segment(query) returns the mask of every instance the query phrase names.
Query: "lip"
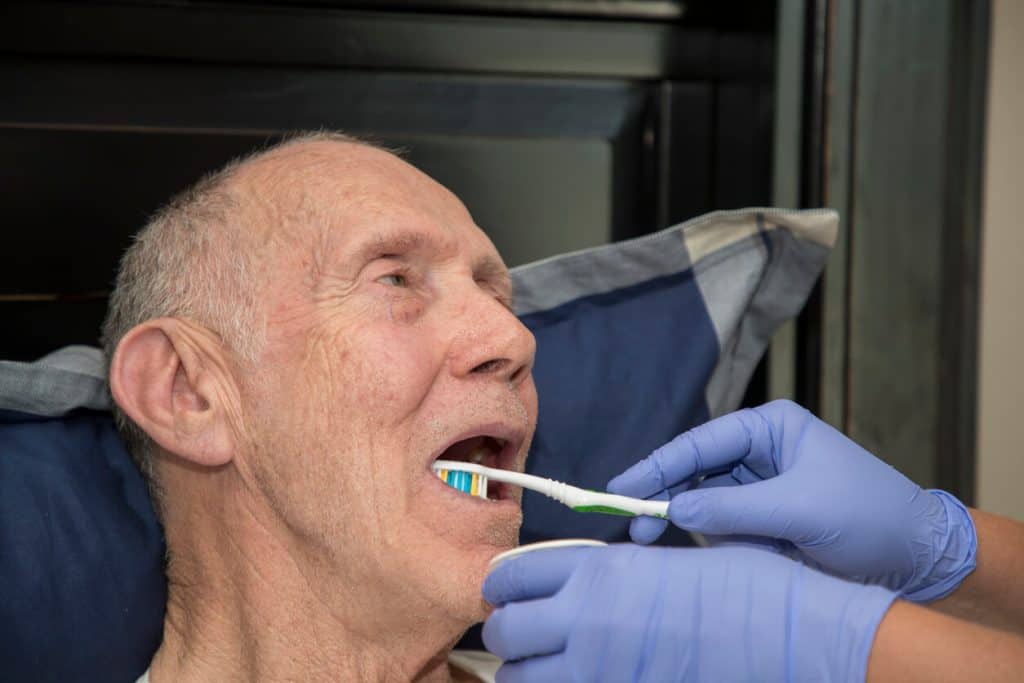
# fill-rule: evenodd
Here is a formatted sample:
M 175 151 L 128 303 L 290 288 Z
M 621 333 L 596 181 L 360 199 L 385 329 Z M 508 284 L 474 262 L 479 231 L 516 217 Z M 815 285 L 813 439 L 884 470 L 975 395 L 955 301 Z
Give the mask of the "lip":
M 498 469 L 520 472 L 524 470 L 525 454 L 520 454 L 526 438 L 526 430 L 504 422 L 490 422 L 476 425 L 453 437 L 432 453 L 425 467 L 427 475 L 434 483 L 430 486 L 437 486 L 444 490 L 443 495 L 468 504 L 481 505 L 484 509 L 497 512 L 511 506 L 518 512 L 521 508 L 521 492 L 505 484 L 492 482 L 499 490 L 500 499 L 485 499 L 468 495 L 453 488 L 443 482 L 432 469 L 432 465 L 451 446 L 461 441 L 483 436 L 493 437 L 503 441 L 504 445 L 489 466 Z
M 502 449 L 498 454 L 493 465 L 497 469 L 522 472 L 525 459 L 519 454 L 525 439 L 525 430 L 506 423 L 494 422 L 475 426 L 449 440 L 432 454 L 426 464 L 426 468 L 433 476 L 432 467 L 433 463 L 440 458 L 443 453 L 454 444 L 464 440 L 482 436 L 496 437 L 504 442 Z

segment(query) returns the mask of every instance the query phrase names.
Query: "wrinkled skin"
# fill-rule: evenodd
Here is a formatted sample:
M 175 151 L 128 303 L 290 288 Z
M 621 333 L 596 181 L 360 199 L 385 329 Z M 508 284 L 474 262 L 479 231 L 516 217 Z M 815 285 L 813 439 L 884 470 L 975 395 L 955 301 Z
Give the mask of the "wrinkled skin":
M 476 620 L 484 616 L 478 590 L 488 558 L 516 543 L 521 516 L 518 507 L 475 505 L 471 514 L 460 496 L 440 495 L 428 466 L 440 447 L 471 426 L 501 422 L 531 436 L 536 418 L 536 396 L 530 372 L 535 344 L 531 335 L 508 310 L 508 282 L 496 250 L 456 198 L 436 182 L 389 155 L 361 148 L 325 168 L 326 174 L 305 185 L 310 195 L 340 196 L 311 222 L 301 221 L 288 234 L 298 248 L 287 249 L 271 271 L 268 301 L 269 341 L 249 397 L 260 452 L 274 455 L 253 459 L 253 475 L 296 532 L 342 564 L 355 547 L 363 556 L 353 580 L 385 582 L 389 594 L 425 597 L 461 619 Z M 529 443 L 524 439 L 520 463 Z M 367 245 L 374 250 L 357 257 Z
M 518 447 L 511 467 L 522 469 L 536 421 L 537 399 L 532 377 L 534 338 L 511 313 L 508 274 L 495 249 L 458 199 L 431 178 L 386 152 L 358 145 L 318 142 L 280 149 L 246 164 L 231 189 L 247 212 L 248 234 L 237 234 L 230 247 L 258 249 L 262 263 L 258 293 L 266 326 L 264 344 L 253 362 L 232 358 L 218 362 L 217 338 L 184 323 L 165 326 L 177 347 L 206 359 L 231 437 L 208 437 L 210 453 L 230 442 L 230 461 L 212 468 L 169 451 L 157 470 L 168 493 L 164 520 L 173 557 L 165 641 L 153 664 L 154 679 L 203 678 L 218 672 L 257 678 L 448 678 L 445 655 L 462 631 L 489 612 L 479 593 L 489 558 L 516 544 L 521 515 L 518 497 L 498 502 L 471 499 L 444 486 L 429 469 L 442 448 L 469 430 L 503 430 Z M 202 409 L 209 398 L 189 398 L 192 375 L 178 371 L 175 399 Z

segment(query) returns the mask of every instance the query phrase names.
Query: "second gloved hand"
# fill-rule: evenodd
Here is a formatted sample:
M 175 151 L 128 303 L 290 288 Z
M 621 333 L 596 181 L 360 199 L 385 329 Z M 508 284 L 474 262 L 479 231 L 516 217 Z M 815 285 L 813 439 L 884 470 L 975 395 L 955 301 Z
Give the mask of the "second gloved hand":
M 524 681 L 783 681 L 863 681 L 875 631 L 896 595 L 882 587 L 857 584 L 834 578 L 775 554 L 746 548 L 683 549 L 649 548 L 629 544 L 597 548 L 569 548 L 533 552 L 504 562 L 489 575 L 483 587 L 484 598 L 499 607 L 484 624 L 483 639 L 489 650 L 506 661 L 498 673 L 500 683 Z
M 791 557 L 849 579 L 883 585 L 916 602 L 932 601 L 950 593 L 974 569 L 977 541 L 973 522 L 964 505 L 945 492 L 924 490 L 805 409 L 786 400 L 726 415 L 681 435 L 611 481 L 608 488 L 615 493 L 640 497 L 666 496 L 697 476 L 732 468 L 728 473 L 709 477 L 694 489 L 675 494 L 669 507 L 669 519 L 679 527 L 729 539 L 769 544 Z M 638 517 L 630 529 L 635 541 L 648 542 L 661 532 L 664 521 Z

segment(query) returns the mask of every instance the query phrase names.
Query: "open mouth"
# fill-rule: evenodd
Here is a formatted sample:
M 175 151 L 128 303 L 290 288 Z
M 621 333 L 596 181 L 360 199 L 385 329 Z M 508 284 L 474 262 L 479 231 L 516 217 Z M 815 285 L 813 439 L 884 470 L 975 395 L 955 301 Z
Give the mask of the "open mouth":
M 516 447 L 511 440 L 484 434 L 458 440 L 442 451 L 435 459 L 471 463 L 498 469 L 508 469 L 515 459 Z M 499 501 L 513 498 L 512 486 L 491 480 L 486 482 L 486 500 Z M 451 491 L 470 497 L 475 497 L 471 494 L 445 484 Z M 482 499 L 484 496 L 474 496 Z

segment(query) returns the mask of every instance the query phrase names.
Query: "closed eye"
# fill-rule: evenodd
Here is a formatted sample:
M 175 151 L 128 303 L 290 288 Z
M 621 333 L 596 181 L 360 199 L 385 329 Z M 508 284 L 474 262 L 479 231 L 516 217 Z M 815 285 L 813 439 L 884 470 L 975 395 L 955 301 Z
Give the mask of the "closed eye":
M 510 311 L 514 310 L 511 296 L 504 292 L 502 286 L 496 286 L 493 282 L 478 279 L 476 282 L 478 286 L 492 296 L 504 307 Z

